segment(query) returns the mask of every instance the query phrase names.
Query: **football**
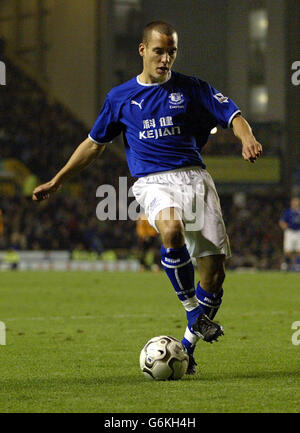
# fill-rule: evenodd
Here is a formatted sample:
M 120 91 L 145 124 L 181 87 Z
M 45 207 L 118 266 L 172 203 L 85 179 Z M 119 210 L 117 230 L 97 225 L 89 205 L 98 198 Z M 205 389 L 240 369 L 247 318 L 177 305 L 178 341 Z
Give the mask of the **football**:
M 170 336 L 158 336 L 150 339 L 143 348 L 140 354 L 140 367 L 143 373 L 148 379 L 159 380 L 177 380 L 183 377 L 186 372 L 188 366 L 189 358 L 181 342 L 175 338 Z

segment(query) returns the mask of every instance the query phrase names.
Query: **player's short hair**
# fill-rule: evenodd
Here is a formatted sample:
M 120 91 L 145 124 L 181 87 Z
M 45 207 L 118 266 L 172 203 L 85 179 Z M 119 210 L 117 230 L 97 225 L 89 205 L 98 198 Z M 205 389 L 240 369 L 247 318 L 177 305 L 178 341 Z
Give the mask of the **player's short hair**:
M 177 33 L 177 32 L 174 27 L 170 24 L 166 22 L 160 20 L 156 20 L 149 23 L 144 27 L 142 37 L 142 42 L 146 44 L 148 43 L 149 37 L 152 31 L 155 30 L 162 34 L 163 34 L 167 36 L 171 36 L 175 33 Z

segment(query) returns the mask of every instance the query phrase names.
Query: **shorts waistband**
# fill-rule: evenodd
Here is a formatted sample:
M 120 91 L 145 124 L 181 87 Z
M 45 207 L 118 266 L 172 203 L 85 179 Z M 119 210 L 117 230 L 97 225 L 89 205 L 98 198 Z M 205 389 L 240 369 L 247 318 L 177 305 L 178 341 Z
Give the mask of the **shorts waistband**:
M 203 172 L 204 172 L 208 171 L 200 166 L 188 166 L 186 167 L 182 167 L 175 169 L 164 171 L 157 172 L 148 174 L 148 175 L 143 176 L 143 178 L 150 177 L 148 176 L 153 176 L 163 174 L 173 173 L 178 172 L 184 172 L 193 170 L 197 170 Z

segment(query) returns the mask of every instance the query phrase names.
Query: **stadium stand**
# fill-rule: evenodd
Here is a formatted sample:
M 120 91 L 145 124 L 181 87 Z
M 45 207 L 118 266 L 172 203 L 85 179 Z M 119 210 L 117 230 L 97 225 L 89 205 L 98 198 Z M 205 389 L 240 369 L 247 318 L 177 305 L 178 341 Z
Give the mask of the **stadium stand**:
M 135 222 L 126 222 L 126 230 L 123 229 L 124 221 L 104 221 L 100 224 L 96 218 L 95 210 L 99 200 L 96 197 L 96 187 L 102 184 L 110 184 L 118 188 L 118 179 L 115 175 L 125 176 L 129 175 L 126 163 L 108 148 L 104 160 L 99 160 L 82 176 L 80 175 L 70 183 L 50 201 L 37 206 L 31 202 L 31 192 L 36 183 L 49 180 L 63 164 L 80 142 L 87 137 L 88 129 L 71 115 L 63 105 L 48 100 L 46 94 L 6 58 L 9 80 L 8 85 L 1 89 L 2 95 L 0 102 L 1 115 L 0 126 L 1 167 L 1 189 L 0 208 L 2 209 L 5 228 L 3 235 L 0 239 L 0 248 L 4 249 L 10 246 L 23 250 L 60 249 L 74 250 L 75 248 L 91 250 L 99 252 L 108 248 L 129 248 L 135 244 Z
M 224 218 L 231 244 L 232 256 L 228 263 L 228 267 L 233 269 L 243 267 L 261 269 L 279 269 L 282 261 L 282 232 L 278 225 L 278 220 L 282 211 L 284 199 L 279 195 L 267 195 L 248 194 L 247 201 L 244 206 L 240 206 L 234 203 L 231 197 L 221 197 L 221 201 L 224 214 Z

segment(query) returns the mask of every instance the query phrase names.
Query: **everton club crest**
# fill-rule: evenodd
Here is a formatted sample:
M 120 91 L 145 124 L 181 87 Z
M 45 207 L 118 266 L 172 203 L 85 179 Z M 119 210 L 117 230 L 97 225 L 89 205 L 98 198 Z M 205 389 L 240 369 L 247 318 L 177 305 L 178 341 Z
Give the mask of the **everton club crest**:
M 171 93 L 169 96 L 169 101 L 171 105 L 178 105 L 183 103 L 184 102 L 184 98 L 182 93 L 178 92 L 179 93 Z

